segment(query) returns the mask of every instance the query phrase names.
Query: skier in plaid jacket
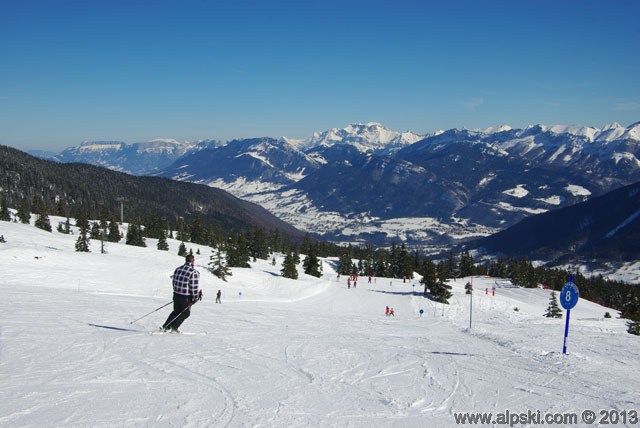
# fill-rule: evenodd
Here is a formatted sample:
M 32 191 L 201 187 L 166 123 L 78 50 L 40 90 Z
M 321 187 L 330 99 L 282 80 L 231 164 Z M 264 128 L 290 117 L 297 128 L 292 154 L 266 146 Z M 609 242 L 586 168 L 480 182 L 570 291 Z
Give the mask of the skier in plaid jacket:
M 185 260 L 185 264 L 176 268 L 173 275 L 173 310 L 162 327 L 162 330 L 176 332 L 185 319 L 190 316 L 190 307 L 198 301 L 202 299 L 202 293 L 199 287 L 199 273 L 194 267 L 195 257 L 191 254 L 186 256 Z

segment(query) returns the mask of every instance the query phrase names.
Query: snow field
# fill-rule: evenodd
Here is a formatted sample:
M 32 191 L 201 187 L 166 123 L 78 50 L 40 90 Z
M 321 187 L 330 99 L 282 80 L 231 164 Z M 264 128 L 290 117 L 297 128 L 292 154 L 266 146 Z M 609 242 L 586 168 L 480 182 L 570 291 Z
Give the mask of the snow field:
M 424 300 L 417 280 L 407 281 L 378 278 L 371 284 L 361 276 L 356 288 L 347 289 L 345 276 L 336 281 L 335 260 L 323 260 L 324 278 L 318 279 L 301 274 L 299 281 L 280 278 L 281 259 L 255 262 L 250 269 L 234 269 L 226 284 L 204 270 L 211 252 L 207 247 L 187 244 L 195 253 L 205 299 L 194 307 L 181 329 L 190 335 L 149 335 L 169 316 L 169 306 L 130 325 L 132 321 L 171 300 L 170 273 L 184 260 L 176 255 L 179 242 L 169 239 L 170 252 L 157 251 L 154 240 L 148 239 L 146 248 L 106 243 L 107 254 L 100 254 L 99 242 L 91 241 L 91 253 L 74 252 L 75 236 L 50 233 L 25 225 L 1 222 L 0 232 L 8 242 L 0 244 L 1 288 L 5 303 L 0 315 L 0 427 L 394 427 L 455 426 L 454 412 L 490 412 L 539 410 L 543 412 L 580 412 L 585 409 L 640 410 L 639 339 L 625 332 L 624 320 L 616 319 L 616 312 L 581 299 L 571 314 L 568 355 L 561 355 L 565 321 L 542 318 L 551 292 L 539 289 L 496 288 L 495 296 L 490 295 L 496 279 L 475 277 L 451 281 L 453 296 L 448 306 Z M 473 280 L 473 326 L 469 329 L 469 296 L 464 293 L 464 283 Z M 396 317 L 384 316 L 385 305 L 395 308 Z M 222 304 L 214 304 L 216 290 L 222 290 Z M 125 332 L 91 325 L 138 330 Z M 608 310 L 614 319 L 602 318 Z

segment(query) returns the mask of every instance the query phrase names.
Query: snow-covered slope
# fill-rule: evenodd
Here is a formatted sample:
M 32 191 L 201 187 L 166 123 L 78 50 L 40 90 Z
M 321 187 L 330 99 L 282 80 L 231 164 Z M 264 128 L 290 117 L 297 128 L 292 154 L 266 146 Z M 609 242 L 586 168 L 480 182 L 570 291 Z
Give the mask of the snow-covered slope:
M 494 419 L 502 412 L 576 413 L 579 427 L 583 410 L 637 410 L 640 404 L 639 339 L 626 333 L 623 320 L 602 318 L 607 309 L 581 299 L 571 315 L 568 355 L 561 355 L 564 321 L 542 317 L 549 300 L 549 290 L 501 288 L 504 282 L 489 278 L 468 278 L 452 282 L 454 296 L 450 305 L 435 304 L 421 297 L 418 283 L 374 277 L 371 284 L 361 277 L 356 288 L 347 288 L 345 278 L 336 279 L 333 260 L 323 260 L 324 278 L 305 277 L 295 281 L 279 277 L 281 256 L 275 266 L 266 261 L 256 261 L 251 269 L 235 269 L 227 284 L 205 271 L 210 249 L 190 244 L 194 251 L 205 296 L 182 326 L 183 335 L 149 335 L 169 316 L 169 307 L 154 312 L 137 322 L 130 322 L 171 301 L 170 277 L 173 269 L 183 261 L 176 255 L 178 242 L 169 239 L 170 252 L 157 251 L 154 240 L 147 240 L 147 249 L 107 243 L 106 254 L 99 254 L 99 242 L 91 242 L 92 253 L 75 253 L 73 236 L 45 232 L 28 225 L 0 222 L 0 233 L 8 241 L 0 244 L 2 308 L 0 312 L 0 376 L 2 380 L 0 426 L 129 427 L 319 427 L 455 427 L 459 412 L 491 412 Z M 469 329 L 470 300 L 462 288 L 467 280 L 474 281 L 473 324 Z M 396 310 L 393 319 L 383 315 L 387 304 Z M 213 303 L 216 290 L 222 290 L 222 304 Z

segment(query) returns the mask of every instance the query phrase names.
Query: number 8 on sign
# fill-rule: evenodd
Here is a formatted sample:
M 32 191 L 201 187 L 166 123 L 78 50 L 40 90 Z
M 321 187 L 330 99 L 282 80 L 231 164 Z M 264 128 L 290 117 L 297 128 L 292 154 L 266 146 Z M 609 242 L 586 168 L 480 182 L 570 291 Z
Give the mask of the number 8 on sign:
M 572 282 L 568 282 L 564 284 L 564 285 L 561 291 L 561 296 L 560 303 L 564 309 L 569 310 L 573 308 L 577 303 L 579 297 L 579 293 L 576 285 Z

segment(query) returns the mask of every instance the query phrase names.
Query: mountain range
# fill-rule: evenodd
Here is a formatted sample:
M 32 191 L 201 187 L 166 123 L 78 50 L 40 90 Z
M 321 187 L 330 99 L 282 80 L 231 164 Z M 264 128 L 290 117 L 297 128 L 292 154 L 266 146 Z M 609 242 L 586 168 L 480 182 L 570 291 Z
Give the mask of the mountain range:
M 552 261 L 552 265 L 573 264 L 582 264 L 594 268 L 614 268 L 621 262 L 637 262 L 640 254 L 640 181 L 614 190 L 581 203 L 528 217 L 511 227 L 486 237 L 465 244 L 466 248 L 480 249 L 480 254 L 499 254 L 536 260 Z
M 0 190 L 9 207 L 17 207 L 23 198 L 30 202 L 37 196 L 45 200 L 50 207 L 58 206 L 65 215 L 76 217 L 81 212 L 93 219 L 99 218 L 102 209 L 107 208 L 110 213 L 121 213 L 119 200 L 124 199 L 124 217 L 126 221 L 141 221 L 151 214 L 175 225 L 181 217 L 188 221 L 197 218 L 204 224 L 225 230 L 250 231 L 259 228 L 268 232 L 278 230 L 280 234 L 294 240 L 302 240 L 304 233 L 277 218 L 260 206 L 237 198 L 223 190 L 193 183 L 170 180 L 159 177 L 129 175 L 97 166 L 76 163 L 72 164 L 63 164 L 36 158 L 13 148 L 0 145 Z
M 453 129 L 427 135 L 389 130 L 379 123 L 371 122 L 315 133 L 307 140 L 265 137 L 234 140 L 224 143 L 209 140 L 196 143 L 180 143 L 172 139 L 129 145 L 122 143 L 84 143 L 79 147 L 67 149 L 55 156 L 58 161 L 94 163 L 138 175 L 155 175 L 222 188 L 237 196 L 261 205 L 283 220 L 300 229 L 334 241 L 384 243 L 399 239 L 410 244 L 441 245 L 484 236 L 506 229 L 529 216 L 572 205 L 640 180 L 640 122 L 625 127 L 615 123 L 599 128 L 581 126 L 537 125 L 519 129 L 503 126 L 481 130 Z

